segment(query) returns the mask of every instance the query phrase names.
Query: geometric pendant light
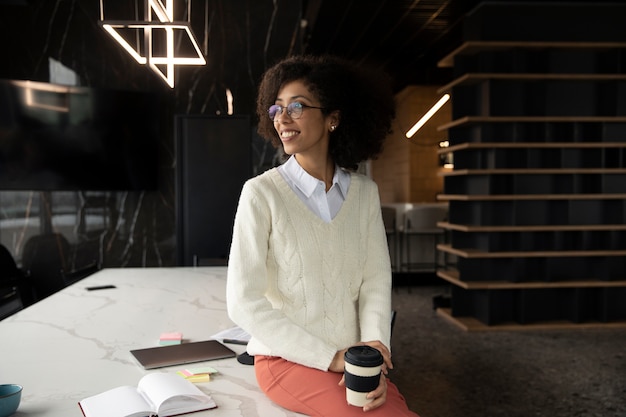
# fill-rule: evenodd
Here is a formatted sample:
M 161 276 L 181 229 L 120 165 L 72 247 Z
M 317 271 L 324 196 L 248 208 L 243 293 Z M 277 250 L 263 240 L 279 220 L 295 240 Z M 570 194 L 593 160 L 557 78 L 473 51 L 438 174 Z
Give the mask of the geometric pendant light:
M 100 0 L 100 24 L 139 64 L 146 65 L 168 84 L 170 88 L 174 88 L 175 80 L 175 65 L 205 65 L 206 61 L 193 34 L 189 22 L 173 21 L 174 12 L 173 0 L 166 0 L 165 7 L 161 0 L 144 0 L 144 21 L 109 20 L 105 22 L 102 1 Z M 175 45 L 177 45 L 178 51 L 183 50 L 193 56 L 176 56 Z

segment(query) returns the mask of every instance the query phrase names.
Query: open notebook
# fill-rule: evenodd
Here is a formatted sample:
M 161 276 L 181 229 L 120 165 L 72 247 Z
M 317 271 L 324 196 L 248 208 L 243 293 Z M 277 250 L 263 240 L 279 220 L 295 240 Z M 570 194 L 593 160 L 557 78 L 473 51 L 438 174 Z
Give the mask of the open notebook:
M 136 387 L 130 386 L 120 386 L 83 399 L 78 403 L 84 417 L 140 417 L 153 416 L 166 417 L 189 413 L 197 411 L 216 408 L 217 405 L 212 398 L 186 379 L 174 374 L 162 373 L 158 372 L 146 375 L 141 379 Z
M 151 369 L 163 367 L 204 361 L 235 357 L 236 353 L 225 345 L 216 340 L 209 340 L 205 341 L 184 343 L 176 345 L 160 346 L 141 349 L 131 350 L 131 353 L 142 366 L 146 369 Z

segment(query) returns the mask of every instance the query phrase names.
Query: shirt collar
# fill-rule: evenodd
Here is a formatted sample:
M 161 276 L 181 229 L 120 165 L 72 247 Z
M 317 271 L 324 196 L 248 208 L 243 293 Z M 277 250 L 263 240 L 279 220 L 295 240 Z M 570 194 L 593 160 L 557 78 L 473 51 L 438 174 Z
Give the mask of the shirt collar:
M 293 154 L 283 165 L 284 171 L 298 189 L 309 199 L 321 181 L 307 173 L 299 164 Z M 349 178 L 350 174 L 336 165 L 333 180 L 333 186 L 337 185 L 344 199 L 346 198 L 347 191 L 349 184 Z

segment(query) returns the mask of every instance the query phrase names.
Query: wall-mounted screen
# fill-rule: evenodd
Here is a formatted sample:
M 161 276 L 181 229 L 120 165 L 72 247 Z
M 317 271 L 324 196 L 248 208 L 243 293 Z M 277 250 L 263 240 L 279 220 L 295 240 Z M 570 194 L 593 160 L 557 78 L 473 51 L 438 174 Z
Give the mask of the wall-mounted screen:
M 0 190 L 152 190 L 158 187 L 158 157 L 161 110 L 159 106 L 159 97 L 154 93 L 75 87 L 20 80 L 0 80 Z

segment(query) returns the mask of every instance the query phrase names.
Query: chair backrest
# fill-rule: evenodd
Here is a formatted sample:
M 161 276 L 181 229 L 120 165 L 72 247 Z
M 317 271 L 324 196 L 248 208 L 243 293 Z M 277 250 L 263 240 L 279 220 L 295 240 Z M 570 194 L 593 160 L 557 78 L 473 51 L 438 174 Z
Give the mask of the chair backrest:
M 68 241 L 62 234 L 55 233 L 32 236 L 24 246 L 22 258 L 22 267 L 28 274 L 34 286 L 38 299 L 41 299 L 65 287 L 66 285 L 63 275 L 68 267 L 70 246 Z
M 1 320 L 22 309 L 24 305 L 20 291 L 20 288 L 24 283 L 22 279 L 22 271 L 18 268 L 13 256 L 10 252 L 4 245 L 0 245 L 0 320 Z
M 10 252 L 5 246 L 0 244 L 0 283 L 6 282 L 13 281 L 21 276 L 21 272 L 18 268 L 13 256 Z
M 389 233 L 394 233 L 396 230 L 396 210 L 394 207 L 386 206 L 382 206 L 382 217 L 386 232 Z
M 405 212 L 404 219 L 404 228 L 406 232 L 433 231 L 442 230 L 437 227 L 437 222 L 444 221 L 447 217 L 448 211 L 446 207 L 436 206 L 423 206 L 421 207 L 415 207 Z

